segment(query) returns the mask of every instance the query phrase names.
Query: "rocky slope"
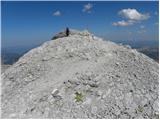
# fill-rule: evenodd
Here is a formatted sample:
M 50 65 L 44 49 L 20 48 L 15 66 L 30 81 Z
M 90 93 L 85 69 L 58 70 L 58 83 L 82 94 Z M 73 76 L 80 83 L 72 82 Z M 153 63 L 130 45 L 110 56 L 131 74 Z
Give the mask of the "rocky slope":
M 54 40 L 46 42 L 41 46 L 30 51 L 22 57 L 12 66 L 2 74 L 2 118 L 159 118 L 158 103 L 158 88 L 159 84 L 158 79 L 158 63 L 146 56 L 127 46 L 118 45 L 112 42 L 103 40 L 85 31 L 80 32 L 72 30 L 71 35 L 68 37 L 57 38 Z

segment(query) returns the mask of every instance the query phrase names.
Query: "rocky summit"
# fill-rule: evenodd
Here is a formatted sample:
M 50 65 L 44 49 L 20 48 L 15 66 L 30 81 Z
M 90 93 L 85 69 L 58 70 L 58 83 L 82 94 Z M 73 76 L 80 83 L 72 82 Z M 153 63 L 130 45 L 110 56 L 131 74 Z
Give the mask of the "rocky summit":
M 79 31 L 71 30 L 71 34 L 67 37 L 63 36 L 64 33 L 57 34 L 56 37 L 53 37 L 54 40 L 48 41 L 36 48 L 31 50 L 20 58 L 17 62 L 7 69 L 2 75 L 1 114 L 1 118 L 77 118 L 143 118 L 159 118 L 159 88 L 158 72 L 159 66 L 157 62 L 143 54 L 138 52 L 134 49 L 132 49 L 128 46 L 119 45 L 110 41 L 101 39 L 86 31 Z

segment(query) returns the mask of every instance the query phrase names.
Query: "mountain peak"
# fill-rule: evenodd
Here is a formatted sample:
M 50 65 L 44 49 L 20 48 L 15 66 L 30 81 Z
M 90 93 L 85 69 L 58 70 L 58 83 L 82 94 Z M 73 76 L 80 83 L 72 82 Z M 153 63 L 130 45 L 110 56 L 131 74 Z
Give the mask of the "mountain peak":
M 65 33 L 63 32 L 56 34 L 55 40 L 48 41 L 37 48 L 33 49 L 20 58 L 15 64 L 7 69 L 2 75 L 2 118 L 157 118 L 159 114 L 158 109 L 158 65 L 155 61 L 141 53 L 140 53 L 133 49 L 107 41 L 95 36 L 89 32 L 83 31 L 70 30 L 71 32 L 69 36 L 60 36 Z
M 74 29 L 69 29 L 69 35 L 71 36 L 72 35 L 76 35 L 87 36 L 91 35 L 91 32 L 90 34 L 88 30 L 79 31 Z M 66 30 L 64 30 L 60 32 L 53 36 L 52 40 L 59 38 L 66 37 Z

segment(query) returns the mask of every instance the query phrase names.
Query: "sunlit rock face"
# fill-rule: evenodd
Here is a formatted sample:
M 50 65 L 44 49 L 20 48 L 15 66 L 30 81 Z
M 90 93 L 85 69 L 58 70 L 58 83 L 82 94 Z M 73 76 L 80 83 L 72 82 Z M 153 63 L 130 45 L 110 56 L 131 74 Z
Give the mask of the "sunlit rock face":
M 159 84 L 158 79 L 158 63 L 143 54 L 138 52 L 135 50 L 125 46 L 116 44 L 112 42 L 104 40 L 95 36 L 87 31 L 81 31 L 71 30 L 69 37 L 59 35 L 65 32 L 58 33 L 54 40 L 48 41 L 37 48 L 33 49 L 20 58 L 17 62 L 6 70 L 2 75 L 2 104 L 1 108 L 2 112 L 2 118 L 125 118 L 159 118 L 158 101 L 159 96 L 158 89 Z

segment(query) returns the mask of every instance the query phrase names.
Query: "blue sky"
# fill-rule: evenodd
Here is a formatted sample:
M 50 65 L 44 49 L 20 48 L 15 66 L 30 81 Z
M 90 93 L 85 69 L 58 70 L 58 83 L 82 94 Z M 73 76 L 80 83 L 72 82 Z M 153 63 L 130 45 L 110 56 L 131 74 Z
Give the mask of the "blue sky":
M 58 1 L 60 2 L 46 1 L 37 1 L 33 2 L 29 1 L 24 2 L 20 1 L 10 1 L 1 3 L 2 11 L 2 47 L 16 46 L 35 45 L 40 44 L 51 39 L 55 33 L 66 28 L 67 27 L 81 30 L 86 29 L 99 36 L 106 38 L 107 40 L 118 41 L 131 41 L 135 40 L 140 41 L 158 41 L 158 21 L 159 23 L 158 17 L 159 13 L 158 8 L 158 2 L 148 1 L 133 1 L 127 2 L 117 1 L 110 2 L 112 1 L 106 1 L 100 2 L 90 1 L 86 2 L 82 1 L 78 2 L 67 2 Z

